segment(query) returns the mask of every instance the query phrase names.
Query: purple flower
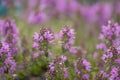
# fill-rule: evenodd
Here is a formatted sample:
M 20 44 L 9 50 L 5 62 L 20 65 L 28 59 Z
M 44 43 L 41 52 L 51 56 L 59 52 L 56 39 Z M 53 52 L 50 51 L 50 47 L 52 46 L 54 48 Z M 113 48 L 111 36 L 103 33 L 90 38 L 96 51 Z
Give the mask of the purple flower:
M 39 36 L 39 41 L 42 42 L 44 41 L 44 37 L 43 36 Z
M 33 38 L 34 40 L 38 41 L 39 37 L 39 34 L 35 32 Z
M 77 52 L 77 47 L 71 47 L 69 50 L 70 53 L 76 54 Z
M 33 56 L 33 58 L 36 58 L 40 55 L 38 53 L 34 53 Z
M 68 59 L 67 58 L 66 56 L 61 56 L 62 61 L 64 62 Z
M 83 74 L 86 74 L 91 71 L 91 64 L 85 59 L 81 57 L 79 58 L 78 59 L 76 63 L 76 65 L 75 72 L 76 72 L 78 76 L 83 76 Z M 86 77 L 87 78 L 87 76 L 84 76 L 84 78 Z M 88 78 L 89 78 L 89 77 L 88 76 Z M 79 79 L 79 78 L 78 77 L 78 79 Z M 85 79 L 85 80 L 86 80 L 86 79 Z
M 102 58 L 106 63 L 107 61 L 105 60 L 110 59 L 113 57 L 113 53 L 108 51 L 109 52 L 105 52 L 102 57 Z
M 75 71 L 79 76 L 80 72 L 77 68 Z
M 118 64 L 120 64 L 120 58 L 116 59 L 115 58 L 115 63 Z
M 110 75 L 105 72 L 106 71 L 100 70 L 100 74 L 102 74 L 104 78 L 108 78 L 109 76 Z
M 89 75 L 88 74 L 84 74 L 82 77 L 83 79 L 88 80 L 89 80 Z
M 63 48 L 67 50 L 72 52 L 72 50 L 74 54 L 76 51 L 75 52 L 75 47 L 72 47 L 73 44 L 75 39 L 75 33 L 73 29 L 69 29 L 66 25 L 60 32 L 59 35 L 61 39 L 62 45 Z
M 98 44 L 97 44 L 96 48 L 99 49 L 103 50 L 106 49 L 106 44 L 102 43 Z
M 2 67 L 0 67 L 0 74 L 4 74 L 7 68 L 4 66 Z
M 9 54 L 10 52 L 12 56 L 16 56 L 17 54 L 17 50 L 18 46 L 17 48 L 18 37 L 18 33 L 19 33 L 16 27 L 15 21 L 13 20 L 7 19 L 5 20 L 0 20 L 0 25 L 1 29 L 0 29 L 2 36 L 3 37 L 5 37 L 1 40 L 4 41 L 6 43 L 7 43 L 7 45 L 5 44 L 5 47 L 4 44 L 4 43 L 2 43 L 4 47 L 5 48 L 7 48 L 9 46 L 10 49 Z
M 93 54 L 94 58 L 97 58 L 99 54 L 97 52 L 93 52 L 95 53 Z
M 114 45 L 117 46 L 119 44 L 120 27 L 118 23 L 112 23 L 111 21 L 108 21 L 108 24 L 101 27 L 102 31 L 100 34 L 99 38 L 101 41 L 104 41 L 105 43 L 108 43 L 109 42 L 111 45 Z M 105 41 L 106 41 L 106 42 Z
M 54 60 L 51 62 L 50 61 L 49 67 L 49 71 L 51 76 L 49 77 L 53 77 L 52 73 L 53 74 L 59 74 L 63 76 L 64 78 L 68 78 L 68 68 L 66 66 L 65 62 L 67 59 L 67 57 L 65 56 L 56 56 Z M 61 74 L 62 73 L 64 74 Z
M 39 44 L 36 42 L 33 43 L 33 48 L 36 49 L 38 48 Z
M 113 80 L 118 77 L 119 73 L 118 75 L 118 68 L 114 67 L 113 67 L 110 73 L 110 75 L 109 80 Z
M 91 71 L 91 66 L 89 62 L 85 59 L 83 59 L 83 65 L 84 65 L 86 70 L 89 71 Z
M 44 50 L 42 50 L 40 51 L 41 55 L 44 55 L 45 54 Z
M 52 53 L 50 51 L 48 54 L 48 57 L 52 57 Z
M 55 70 L 54 63 L 52 61 L 49 66 L 50 70 L 50 72 L 53 72 Z
M 68 69 L 64 70 L 64 78 L 67 78 L 68 76 L 68 70 L 66 70 Z
M 7 19 L 9 20 L 2 21 L 0 25 L 1 29 L 2 36 L 6 36 L 8 33 L 12 33 L 13 34 L 18 35 L 19 32 L 18 31 L 16 27 L 16 25 L 14 21 L 15 20 L 11 20 Z
M 45 21 L 47 17 L 46 13 L 42 11 L 38 12 L 31 12 L 31 14 L 29 15 L 28 22 L 30 23 L 34 23 L 32 24 L 38 25 Z
M 42 55 L 46 54 L 44 55 L 48 57 L 49 55 L 50 50 L 49 52 L 49 46 L 51 46 L 54 41 L 54 35 L 52 31 L 50 29 L 46 28 L 41 28 L 40 33 L 35 33 L 33 37 L 33 42 L 34 40 L 33 44 L 33 48 L 36 50 L 40 50 L 40 54 Z
M 15 51 L 11 48 L 10 47 L 10 46 L 7 42 L 3 41 L 1 42 L 0 43 L 0 58 L 1 56 L 0 64 L 4 66 L 2 67 L 0 67 L 0 69 L 1 73 L 0 74 L 3 74 L 7 71 L 8 71 L 8 73 L 12 74 L 16 69 L 16 63 L 14 59 L 13 58 L 13 53 Z M 15 57 L 15 56 L 14 55 L 14 57 Z M 3 70 L 2 71 L 2 69 L 3 69 Z
M 54 70 L 54 66 L 51 66 L 50 68 L 50 72 L 53 72 Z

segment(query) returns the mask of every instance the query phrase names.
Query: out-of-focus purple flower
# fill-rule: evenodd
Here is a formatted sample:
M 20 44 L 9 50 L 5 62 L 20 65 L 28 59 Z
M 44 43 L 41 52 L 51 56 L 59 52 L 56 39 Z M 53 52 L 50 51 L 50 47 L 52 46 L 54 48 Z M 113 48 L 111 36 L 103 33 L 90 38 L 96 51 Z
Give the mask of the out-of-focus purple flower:
M 69 2 L 69 7 L 71 8 L 69 8 L 72 15 L 76 13 L 78 9 L 80 4 L 75 0 L 73 0 Z
M 19 69 L 23 69 L 25 67 L 22 65 L 18 65 L 17 68 Z
M 57 10 L 61 13 L 65 13 L 67 6 L 67 0 L 55 0 L 56 7 L 54 8 Z
M 40 51 L 41 55 L 44 55 L 46 53 L 44 52 L 46 51 L 42 50 Z
M 119 75 L 118 72 L 118 68 L 114 67 L 113 67 L 110 73 L 110 75 L 109 80 L 115 80 L 118 76 Z
M 4 67 L 0 67 L 0 74 L 4 74 L 7 69 L 6 66 L 2 66 Z
M 52 53 L 50 51 L 48 54 L 48 57 L 52 57 Z
M 67 59 L 67 57 L 66 56 L 61 56 L 61 58 L 63 61 L 64 63 Z
M 38 53 L 34 53 L 33 56 L 33 58 L 36 58 L 40 55 Z
M 3 22 L 0 22 L 1 24 L 0 23 L 1 31 L 2 36 L 5 36 L 9 33 L 11 33 L 17 36 L 19 32 L 18 31 L 16 27 L 15 21 L 13 20 L 8 20 L 10 19 L 6 20 L 3 21 L 1 20 Z
M 97 44 L 96 48 L 102 50 L 106 49 L 106 44 L 104 43 L 99 43 L 101 44 Z
M 35 32 L 33 38 L 33 39 L 37 41 L 39 38 L 39 34 Z
M 50 68 L 50 72 L 53 72 L 54 70 L 54 66 L 51 66 Z
M 100 34 L 99 37 L 100 40 L 103 40 L 104 39 L 104 35 L 102 34 Z
M 36 13 L 32 12 L 29 14 L 28 23 L 35 23 L 35 18 L 34 14 Z
M 118 53 L 120 56 L 120 46 L 118 47 L 117 48 Z
M 6 65 L 11 65 L 10 68 L 10 72 L 8 72 L 12 74 L 15 70 L 16 68 L 16 64 L 15 60 L 10 59 L 8 58 L 5 62 Z M 7 61 L 8 59 L 8 63 Z
M 80 72 L 77 68 L 75 71 L 79 76 Z
M 93 55 L 94 58 L 97 58 L 99 54 L 96 52 L 94 52 Z
M 71 47 L 69 50 L 70 53 L 76 54 L 77 52 L 77 47 Z
M 115 58 L 115 63 L 118 64 L 120 64 L 120 58 L 116 59 Z
M 84 74 L 82 77 L 83 79 L 88 80 L 89 80 L 89 75 L 88 74 Z
M 33 48 L 36 49 L 37 49 L 39 45 L 37 44 L 39 43 L 34 42 L 33 44 Z
M 36 24 L 34 25 L 39 25 L 40 24 L 46 20 L 47 16 L 44 12 L 31 12 L 30 16 L 29 14 L 28 22 L 31 23 Z
M 50 72 L 53 72 L 55 70 L 54 63 L 55 62 L 51 62 L 49 66 L 50 70 Z
M 86 70 L 89 71 L 91 71 L 91 66 L 89 62 L 85 59 L 83 59 L 83 65 L 84 65 Z
M 39 2 L 39 0 L 29 0 L 28 3 L 28 7 L 30 10 L 35 8 Z
M 108 78 L 109 76 L 110 75 L 105 72 L 106 71 L 100 70 L 100 74 L 102 74 L 104 78 Z
M 74 79 L 75 80 L 77 80 L 76 76 Z
M 4 37 L 2 40 L 8 44 L 11 51 L 10 50 L 11 54 L 12 55 L 16 56 L 17 54 L 17 47 L 18 49 L 17 45 L 18 39 L 18 34 L 19 32 L 18 31 L 14 20 L 7 19 L 5 20 L 0 20 L 0 29 L 1 27 L 0 31 L 3 38 Z
M 96 4 L 89 6 L 91 5 L 80 5 L 80 15 L 84 18 L 82 19 L 86 19 L 84 20 L 89 23 L 95 24 L 98 23 L 96 24 L 101 25 L 111 18 L 112 14 L 112 5 L 111 4 L 103 3 L 96 3 Z
M 114 9 L 116 14 L 119 14 L 120 12 L 120 10 L 117 9 L 120 8 L 120 2 L 118 1 L 116 1 L 114 5 Z
M 114 46 L 118 47 L 120 44 L 120 39 L 118 38 L 113 41 Z
M 68 76 L 68 70 L 66 70 L 68 69 L 64 70 L 64 78 L 67 78 Z

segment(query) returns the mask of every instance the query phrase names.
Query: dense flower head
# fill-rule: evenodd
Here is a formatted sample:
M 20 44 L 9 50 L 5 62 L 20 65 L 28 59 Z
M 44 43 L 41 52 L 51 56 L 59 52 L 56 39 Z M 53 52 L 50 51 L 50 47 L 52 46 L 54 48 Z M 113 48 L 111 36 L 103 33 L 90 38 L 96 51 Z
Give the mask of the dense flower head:
M 52 43 L 53 45 L 54 39 L 54 35 L 52 31 L 50 29 L 46 28 L 41 28 L 40 33 L 36 33 L 35 31 L 33 38 L 34 42 L 33 43 L 33 48 L 37 50 L 39 49 L 41 54 L 43 55 L 45 52 L 45 56 L 47 53 L 47 56 L 49 52 L 50 54 L 49 49 L 49 47 Z
M 78 58 L 77 63 L 76 65 L 78 70 L 81 71 L 83 70 L 81 69 L 88 71 L 88 72 L 91 71 L 91 66 L 90 61 L 89 63 L 86 59 L 82 58 Z
M 1 32 L 2 36 L 6 36 L 7 34 L 11 33 L 17 36 L 19 32 L 18 31 L 16 27 L 15 21 L 13 20 L 8 19 L 4 20 L 0 20 L 0 24 Z
M 100 40 L 104 41 L 105 40 L 109 41 L 112 45 L 114 45 L 114 41 L 116 41 L 116 38 L 117 40 L 120 34 L 120 25 L 117 23 L 113 23 L 110 21 L 107 22 L 109 23 L 105 26 L 106 25 L 102 26 L 102 32 L 99 37 Z
M 2 37 L 3 37 L 2 40 L 7 43 L 8 43 L 10 49 L 11 55 L 12 55 L 16 56 L 17 54 L 17 46 L 18 38 L 18 34 L 19 32 L 18 31 L 14 20 L 7 19 L 5 20 L 0 20 L 0 28 L 2 29 L 0 29 Z
M 100 72 L 99 78 L 102 79 L 113 80 L 119 80 L 120 78 L 119 71 L 120 73 L 120 66 L 119 68 L 120 62 L 119 63 L 120 59 L 119 48 L 115 47 L 116 46 L 111 46 L 110 48 L 105 51 L 104 52 L 102 56 L 102 60 L 105 62 L 104 66 Z M 101 74 L 101 78 L 100 77 Z
M 65 66 L 64 63 L 67 59 L 67 57 L 65 56 L 58 56 L 50 63 L 49 68 L 50 66 L 50 72 L 53 72 L 53 66 L 55 69 L 55 65 L 63 67 L 61 66 Z
M 68 70 L 65 64 L 65 63 L 67 59 L 67 57 L 62 55 L 63 56 L 56 56 L 56 57 L 49 65 L 49 73 L 51 74 L 55 74 L 55 75 L 59 74 L 62 75 L 62 77 L 67 78 L 68 76 Z M 53 76 L 54 75 L 50 76 L 53 77 Z M 62 73 L 63 74 L 61 74 L 61 73 Z
M 76 77 L 77 80 L 79 79 L 88 80 L 89 80 L 89 74 L 88 74 L 91 70 L 91 66 L 90 62 L 87 62 L 89 61 L 84 58 L 80 57 L 80 59 L 79 57 L 76 63 L 75 71 L 79 77 Z
M 7 42 L 2 41 L 1 43 L 0 41 L 0 59 L 1 57 L 0 61 L 1 63 L 0 68 L 0 72 L 1 70 L 0 74 L 9 73 L 13 73 L 14 72 L 16 68 L 16 64 L 15 60 L 14 60 L 10 50 L 10 48 L 9 44 L 5 43 Z
M 111 80 L 119 80 L 116 78 L 120 76 L 118 72 L 119 71 L 118 68 L 114 67 L 113 67 L 110 72 L 110 75 L 108 79 Z
M 103 76 L 103 78 L 108 78 L 109 74 L 106 72 L 102 70 L 101 69 L 100 74 L 104 75 Z
M 33 39 L 37 42 L 42 42 L 46 41 L 50 44 L 53 40 L 54 39 L 54 35 L 52 31 L 50 29 L 46 28 L 41 28 L 40 33 L 39 34 L 35 32 L 35 35 L 34 33 Z
M 75 72 L 76 72 L 78 76 L 82 76 L 75 79 L 84 79 L 82 80 L 86 79 L 84 80 L 89 80 L 89 74 L 86 74 L 91 71 L 91 66 L 90 62 L 89 62 L 84 58 L 81 57 L 80 59 L 79 57 L 76 63 L 76 67 Z
M 118 49 L 116 47 L 112 46 L 111 45 L 110 49 L 109 49 L 105 52 L 103 54 L 102 58 L 105 62 L 106 64 L 106 62 L 113 63 L 114 63 L 117 58 L 119 58 L 119 56 Z
M 83 59 L 83 64 L 85 67 L 86 72 L 87 71 L 91 71 L 91 64 L 85 59 Z
M 16 68 L 16 61 L 14 59 L 17 55 L 18 46 L 17 48 L 18 37 L 18 33 L 19 33 L 16 27 L 16 25 L 14 21 L 14 20 L 7 19 L 5 20 L 0 20 L 0 30 L 2 39 L 0 43 L 0 57 L 1 57 L 0 61 L 1 63 L 0 68 L 1 74 L 8 73 L 14 73 L 14 72 Z
M 114 62 L 119 65 L 120 65 L 120 58 L 117 58 L 117 60 L 116 58 Z
M 76 47 L 71 46 L 74 44 L 75 38 L 75 34 L 74 29 L 71 29 L 67 27 L 69 26 L 65 26 L 60 32 L 59 35 L 61 39 L 62 47 L 63 48 L 70 51 L 70 52 L 74 51 L 72 52 L 76 53 L 75 48 Z
M 99 79 L 102 80 L 100 79 L 104 80 L 102 79 L 111 80 L 119 80 L 120 78 L 120 73 L 119 75 L 120 69 L 120 67 L 110 67 L 112 68 L 108 71 L 105 71 L 101 70 L 99 76 L 98 80 Z M 100 78 L 100 76 L 101 76 L 101 77 Z
M 78 50 L 78 47 L 74 46 L 72 46 L 69 50 L 70 53 L 77 54 Z

